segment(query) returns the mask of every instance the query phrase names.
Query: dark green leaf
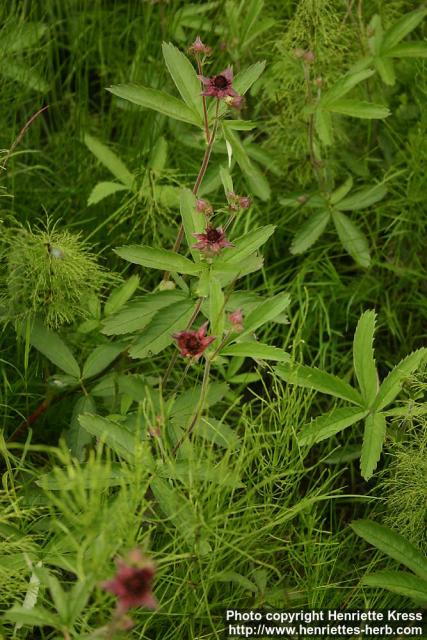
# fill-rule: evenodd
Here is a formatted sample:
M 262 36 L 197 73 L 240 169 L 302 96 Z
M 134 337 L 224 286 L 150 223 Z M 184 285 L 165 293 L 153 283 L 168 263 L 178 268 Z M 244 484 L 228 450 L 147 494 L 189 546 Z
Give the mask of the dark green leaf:
M 416 600 L 423 603 L 427 602 L 427 582 L 414 575 L 400 571 L 380 571 L 363 578 L 363 584 L 369 586 L 382 588 L 387 590 Z
M 183 224 L 188 246 L 195 262 L 200 262 L 200 251 L 192 248 L 197 241 L 193 234 L 198 233 L 203 233 L 205 226 L 205 219 L 204 215 L 196 211 L 196 198 L 190 189 L 182 189 L 180 196 L 180 210 Z
M 86 446 L 92 441 L 92 437 L 82 426 L 79 421 L 79 416 L 84 413 L 96 414 L 96 406 L 93 398 L 89 395 L 82 395 L 76 402 L 74 406 L 69 430 L 65 434 L 67 444 L 70 449 L 72 455 L 76 457 L 81 463 L 84 459 L 84 451 Z
M 367 412 L 358 408 L 348 407 L 334 409 L 329 415 L 323 415 L 315 419 L 311 422 L 303 426 L 302 430 L 298 437 L 298 441 L 300 445 L 312 445 L 330 437 L 361 420 L 366 417 Z
M 83 428 L 92 435 L 99 439 L 103 440 L 115 453 L 129 461 L 133 461 L 135 454 L 135 436 L 123 426 L 108 419 L 97 415 L 85 414 L 79 415 L 79 421 Z
M 355 373 L 361 390 L 362 396 L 367 407 L 371 406 L 376 396 L 379 386 L 377 373 L 374 356 L 373 344 L 375 328 L 376 314 L 374 310 L 368 310 L 363 313 L 358 322 L 354 336 L 353 347 L 353 358 Z
M 369 267 L 370 263 L 369 245 L 365 236 L 361 230 L 344 214 L 337 210 L 332 212 L 332 218 L 336 228 L 339 237 L 344 248 L 360 266 L 365 268 Z
M 395 366 L 382 383 L 372 409 L 379 412 L 394 400 L 401 390 L 404 382 L 413 372 L 417 370 L 423 361 L 427 354 L 427 348 L 422 348 L 409 355 Z
M 366 417 L 360 464 L 362 477 L 367 481 L 371 478 L 379 461 L 385 438 L 386 430 L 386 420 L 384 414 L 380 413 L 370 414 Z
M 35 320 L 31 328 L 30 340 L 31 344 L 54 364 L 68 374 L 78 379 L 80 378 L 80 369 L 78 364 L 69 348 L 57 334 L 47 329 L 39 320 Z
M 203 119 L 203 114 L 200 82 L 193 66 L 187 57 L 177 48 L 173 44 L 163 42 L 162 47 L 163 55 L 169 72 L 182 98 L 189 108 L 194 112 L 195 116 L 202 125 Z
M 84 137 L 84 141 L 87 147 L 106 168 L 125 186 L 130 189 L 134 183 L 135 177 L 127 168 L 120 158 L 110 149 L 96 138 L 85 133 Z M 112 184 L 110 183 L 100 183 L 103 184 Z
M 119 311 L 132 296 L 138 287 L 140 280 L 137 275 L 132 275 L 124 284 L 114 289 L 110 294 L 104 306 L 104 312 L 106 316 L 108 316 Z
M 358 210 L 366 208 L 383 199 L 387 192 L 385 185 L 380 184 L 362 189 L 350 195 L 349 197 L 345 198 L 336 204 L 337 209 L 342 210 Z
M 94 187 L 89 196 L 87 204 L 90 206 L 96 204 L 105 198 L 119 191 L 127 190 L 130 188 L 123 184 L 112 182 L 100 182 Z
M 129 245 L 115 249 L 115 253 L 124 259 L 132 263 L 141 265 L 150 268 L 188 274 L 198 274 L 206 265 L 196 264 L 184 256 L 172 251 L 141 245 Z
M 325 229 L 330 219 L 330 212 L 327 210 L 323 210 L 315 213 L 305 222 L 296 234 L 291 244 L 290 251 L 294 256 L 302 253 L 312 246 L 321 235 Z
M 123 345 L 105 344 L 97 347 L 91 352 L 83 366 L 82 377 L 84 379 L 90 378 L 96 375 L 102 371 L 116 359 L 124 349 Z

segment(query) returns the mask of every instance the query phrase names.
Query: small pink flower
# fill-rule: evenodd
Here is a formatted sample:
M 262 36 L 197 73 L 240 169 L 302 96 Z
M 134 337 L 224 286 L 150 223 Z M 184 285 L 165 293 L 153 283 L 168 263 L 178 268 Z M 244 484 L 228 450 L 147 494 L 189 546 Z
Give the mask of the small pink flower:
M 248 209 L 251 206 L 252 202 L 251 198 L 247 196 L 242 196 L 239 198 L 239 202 L 240 208 L 244 209 Z
M 235 246 L 230 242 L 228 241 L 222 228 L 222 227 L 215 228 L 209 224 L 203 233 L 194 233 L 193 235 L 197 238 L 198 242 L 193 245 L 192 248 L 200 250 L 209 256 L 216 255 L 221 249 Z
M 206 88 L 202 93 L 202 95 L 210 97 L 223 98 L 231 97 L 233 98 L 240 97 L 238 93 L 232 88 L 233 73 L 232 68 L 230 66 L 219 74 L 209 78 L 199 75 L 198 77 Z
M 238 309 L 233 312 L 229 314 L 228 318 L 235 332 L 239 332 L 243 331 L 243 315 L 241 310 L 239 309 Z
M 213 213 L 213 209 L 209 202 L 203 199 L 197 199 L 196 202 L 196 211 L 204 214 L 209 215 Z
M 201 39 L 198 35 L 193 43 L 188 49 L 188 52 L 195 54 L 199 54 L 210 55 L 212 51 L 212 48 L 204 44 Z
M 186 330 L 173 334 L 172 336 L 177 342 L 178 347 L 182 356 L 198 360 L 207 348 L 216 338 L 215 336 L 206 336 L 207 322 L 206 322 L 197 330 Z
M 155 574 L 155 567 L 154 563 L 143 555 L 139 549 L 135 549 L 130 552 L 125 560 L 120 558 L 116 560 L 117 570 L 116 574 L 111 580 L 104 582 L 101 586 L 106 590 L 116 595 L 118 599 L 117 604 L 117 609 L 120 613 L 124 613 L 131 608 L 139 606 L 144 606 L 151 609 L 157 608 L 158 604 L 151 590 L 151 584 Z

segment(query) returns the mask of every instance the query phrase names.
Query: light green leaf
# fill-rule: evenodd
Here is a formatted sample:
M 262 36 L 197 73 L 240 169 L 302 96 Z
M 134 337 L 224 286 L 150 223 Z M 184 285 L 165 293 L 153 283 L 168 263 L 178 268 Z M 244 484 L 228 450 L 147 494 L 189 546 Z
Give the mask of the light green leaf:
M 353 258 L 357 264 L 364 268 L 369 267 L 370 263 L 369 245 L 365 236 L 359 228 L 344 214 L 337 210 L 332 212 L 332 218 L 336 228 L 339 237 L 344 248 Z
M 365 421 L 365 426 L 360 463 L 362 476 L 365 480 L 369 480 L 372 476 L 375 470 L 380 457 L 384 442 L 386 431 L 386 420 L 384 414 L 380 413 L 376 413 L 368 415 Z
M 162 45 L 163 54 L 167 68 L 182 98 L 189 108 L 194 112 L 195 116 L 202 125 L 203 119 L 203 113 L 200 82 L 193 66 L 187 57 L 177 48 L 173 44 L 164 42 Z
M 395 84 L 396 78 L 393 60 L 390 58 L 376 56 L 374 60 L 375 66 L 383 82 L 388 85 L 391 86 Z
M 31 344 L 54 364 L 68 374 L 78 379 L 80 378 L 80 368 L 71 351 L 62 339 L 55 333 L 47 329 L 39 320 L 35 320 L 31 328 L 30 339 Z
M 372 408 L 376 411 L 380 411 L 394 400 L 401 390 L 404 382 L 413 372 L 417 370 L 427 355 L 427 348 L 422 348 L 409 355 L 395 366 L 382 383 Z
M 422 579 L 427 580 L 427 558 L 410 542 L 401 535 L 389 527 L 379 524 L 371 520 L 365 519 L 352 522 L 351 526 L 355 533 L 380 550 L 398 562 L 404 565 L 411 570 Z
M 91 352 L 83 366 L 82 379 L 87 379 L 92 377 L 101 372 L 117 358 L 124 349 L 124 345 L 106 344 L 97 347 Z
M 187 297 L 183 292 L 176 290 L 167 290 L 146 295 L 141 299 L 132 301 L 124 308 L 104 320 L 102 332 L 107 335 L 118 335 L 127 334 L 143 330 L 149 323 L 154 315 L 158 310 L 187 299 Z
M 130 172 L 120 158 L 110 149 L 96 138 L 86 133 L 84 136 L 84 143 L 95 156 L 120 182 L 128 188 L 131 189 L 135 179 L 134 175 Z M 112 184 L 110 183 L 100 183 L 103 184 Z M 93 195 L 92 191 L 91 198 Z
M 247 153 L 245 148 L 236 132 L 228 127 L 226 123 L 222 122 L 225 140 L 231 145 L 234 156 L 244 175 L 252 192 L 262 200 L 265 201 L 269 199 L 270 195 L 270 188 L 268 182 L 257 166 L 252 162 Z
M 123 184 L 116 183 L 112 182 L 99 182 L 93 189 L 90 194 L 87 202 L 88 206 L 96 204 L 105 198 L 119 191 L 127 190 L 130 188 Z
M 168 307 L 159 311 L 155 314 L 139 340 L 130 348 L 129 353 L 130 357 L 135 358 L 139 358 L 150 357 L 159 353 L 173 342 L 172 334 L 185 329 L 191 317 L 194 307 L 194 303 L 188 299 Z
M 340 99 L 327 106 L 327 110 L 336 113 L 357 118 L 368 119 L 382 119 L 388 117 L 390 113 L 389 109 L 383 105 L 378 105 L 371 102 L 347 99 Z
M 137 275 L 131 275 L 125 283 L 114 289 L 110 294 L 104 306 L 104 313 L 107 317 L 120 310 L 124 305 L 132 296 L 138 287 L 140 280 Z
M 311 247 L 321 235 L 330 221 L 330 212 L 327 210 L 323 210 L 315 213 L 306 221 L 295 235 L 290 248 L 290 251 L 294 256 L 302 253 Z
M 340 398 L 362 407 L 363 400 L 359 392 L 342 379 L 316 368 L 303 365 L 297 365 L 291 364 L 278 365 L 275 370 L 278 375 L 288 383 L 307 388 L 336 397 Z
M 209 283 L 209 310 L 210 332 L 213 335 L 217 337 L 215 344 L 219 344 L 223 336 L 225 321 L 225 315 L 224 311 L 225 305 L 224 293 L 218 279 L 211 275 Z
M 365 69 L 355 73 L 353 72 L 347 74 L 338 80 L 322 97 L 320 102 L 322 107 L 329 108 L 331 107 L 333 103 L 340 99 L 359 83 L 373 75 L 375 71 L 371 69 Z
M 386 185 L 378 184 L 360 190 L 355 192 L 348 197 L 342 200 L 336 204 L 337 209 L 342 210 L 358 210 L 366 208 L 383 199 L 387 192 Z
M 287 309 L 290 303 L 290 296 L 285 293 L 279 293 L 277 295 L 262 301 L 244 318 L 244 329 L 239 338 L 253 332 L 261 326 L 277 317 L 281 313 Z
M 135 437 L 124 425 L 120 425 L 106 418 L 97 415 L 85 414 L 81 414 L 78 419 L 81 425 L 87 432 L 96 437 L 103 440 L 116 454 L 131 462 L 135 459 Z
M 335 205 L 343 199 L 352 188 L 353 184 L 353 179 L 350 175 L 336 190 L 334 190 L 330 197 L 330 204 Z
M 35 607 L 30 610 L 20 606 L 14 606 L 3 615 L 6 620 L 28 626 L 42 626 L 46 625 L 55 628 L 60 629 L 61 623 L 60 618 L 43 607 Z
M 318 136 L 321 142 L 326 146 L 330 146 L 333 142 L 333 136 L 332 121 L 330 113 L 320 107 L 315 110 L 314 117 L 314 126 Z
M 205 219 L 204 215 L 196 210 L 196 198 L 190 189 L 182 189 L 180 195 L 180 210 L 183 224 L 188 246 L 195 262 L 200 262 L 200 251 L 192 248 L 197 241 L 193 234 L 198 233 L 203 233 L 205 226 Z
M 138 264 L 146 267 L 160 270 L 196 275 L 205 268 L 206 264 L 197 264 L 182 255 L 172 251 L 141 245 L 130 245 L 121 247 L 114 250 L 120 257 L 134 264 Z
M 290 356 L 282 349 L 255 341 L 241 341 L 225 347 L 220 351 L 220 355 L 225 356 L 230 356 L 251 357 L 255 359 L 269 360 L 286 362 Z
M 371 406 L 375 398 L 379 388 L 378 377 L 374 357 L 373 342 L 375 329 L 376 313 L 372 310 L 368 310 L 363 313 L 358 322 L 354 336 L 353 347 L 353 358 L 355 374 L 359 384 L 363 398 L 367 407 Z
M 391 48 L 398 44 L 403 38 L 418 26 L 427 14 L 427 9 L 421 8 L 403 16 L 389 29 L 385 32 L 381 47 L 381 53 L 387 52 Z
M 298 441 L 301 446 L 306 445 L 310 446 L 334 435 L 348 427 L 365 418 L 368 412 L 359 408 L 347 407 L 334 409 L 330 414 L 320 416 L 303 426 L 302 430 L 298 437 Z
M 398 58 L 414 57 L 427 58 L 427 42 L 415 42 L 409 42 L 403 43 L 392 48 L 387 51 L 384 55 L 386 58 L 391 57 L 400 57 Z
M 69 429 L 66 431 L 65 436 L 67 444 L 70 449 L 72 455 L 82 462 L 84 458 L 84 451 L 86 446 L 92 441 L 92 437 L 81 425 L 78 419 L 81 414 L 86 413 L 96 414 L 96 405 L 91 395 L 83 395 L 75 403 Z
M 427 602 L 427 582 L 414 575 L 400 571 L 379 571 L 363 578 L 362 583 L 368 586 L 378 587 L 416 600 L 423 603 Z
M 214 265 L 215 268 L 220 268 L 224 265 L 229 264 L 236 264 L 240 263 L 251 255 L 269 239 L 274 232 L 276 228 L 274 225 L 266 225 L 249 232 L 241 237 L 234 241 L 234 248 L 226 253 L 222 254 L 215 260 Z
M 131 102 L 145 108 L 154 110 L 171 118 L 199 127 L 202 126 L 192 109 L 180 100 L 164 92 L 158 90 L 130 84 L 110 86 L 107 90 L 118 97 Z

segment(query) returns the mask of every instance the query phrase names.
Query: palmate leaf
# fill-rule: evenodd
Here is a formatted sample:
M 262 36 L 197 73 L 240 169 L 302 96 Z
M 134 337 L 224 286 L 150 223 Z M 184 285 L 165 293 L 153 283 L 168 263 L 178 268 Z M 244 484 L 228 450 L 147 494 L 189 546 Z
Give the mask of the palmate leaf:
M 193 110 L 188 107 L 184 102 L 162 91 L 133 84 L 125 84 L 121 85 L 114 85 L 106 89 L 111 93 L 116 96 L 145 108 L 151 109 L 169 117 L 195 126 L 200 127 L 201 123 Z
M 369 267 L 370 263 L 369 245 L 365 236 L 361 230 L 344 214 L 337 210 L 332 211 L 332 219 L 334 223 L 341 242 L 344 248 L 361 267 L 365 268 Z
M 335 408 L 330 414 L 318 417 L 308 424 L 304 425 L 298 437 L 298 441 L 300 445 L 312 445 L 330 437 L 338 433 L 348 427 L 365 418 L 368 412 L 356 407 Z
M 325 230 L 331 218 L 330 212 L 327 209 L 316 213 L 309 218 L 296 234 L 291 244 L 290 251 L 293 255 L 297 255 L 303 253 L 315 243 Z
M 282 365 L 278 365 L 275 370 L 278 375 L 289 384 L 293 384 L 327 394 L 347 401 L 360 407 L 363 406 L 363 401 L 359 392 L 343 380 L 333 375 L 316 368 L 303 365 L 286 364 Z
M 182 98 L 189 108 L 194 112 L 195 116 L 202 125 L 203 119 L 203 113 L 200 84 L 195 69 L 187 57 L 177 48 L 173 44 L 164 42 L 162 45 L 163 54 L 167 68 Z
M 410 542 L 400 534 L 386 526 L 376 523 L 370 519 L 352 521 L 351 526 L 355 533 L 398 562 L 404 565 L 421 578 L 427 581 L 427 558 Z
M 379 461 L 384 442 L 386 431 L 386 419 L 383 413 L 376 413 L 367 415 L 365 422 L 365 427 L 362 446 L 360 463 L 361 475 L 365 480 L 369 480 L 372 476 Z
M 355 373 L 361 390 L 362 396 L 367 407 L 371 406 L 377 394 L 379 385 L 374 356 L 373 343 L 375 329 L 376 313 L 372 310 L 364 312 L 359 319 L 354 336 L 353 347 L 353 358 Z
M 96 138 L 86 133 L 84 136 L 84 142 L 87 147 L 104 166 L 125 186 L 130 189 L 134 183 L 135 177 L 127 168 L 121 159 L 110 149 Z

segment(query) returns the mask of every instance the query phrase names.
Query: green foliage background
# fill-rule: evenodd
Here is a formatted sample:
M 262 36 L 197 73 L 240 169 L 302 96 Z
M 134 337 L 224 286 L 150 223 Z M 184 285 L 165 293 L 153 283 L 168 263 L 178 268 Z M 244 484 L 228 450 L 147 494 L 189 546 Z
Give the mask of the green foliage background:
M 396 61 L 397 82 L 391 87 L 372 79 L 367 90 L 393 114 L 384 121 L 337 118 L 334 142 L 327 156 L 337 187 L 352 173 L 356 186 L 385 181 L 388 192 L 383 200 L 354 214 L 372 249 L 369 269 L 360 268 L 345 252 L 332 228 L 299 257 L 290 253 L 291 240 L 310 214 L 306 207 L 288 207 L 283 201 L 317 190 L 307 149 L 303 73 L 291 50 L 299 47 L 316 51 L 315 72 L 329 86 L 350 69 L 363 53 L 362 27 L 378 12 L 386 27 L 415 7 L 413 1 L 270 0 L 263 5 L 252 40 L 240 31 L 245 3 L 235 0 L 201 3 L 110 0 L 48 0 L 0 4 L 0 149 L 8 150 L 29 118 L 46 104 L 50 107 L 35 119 L 9 157 L 0 175 L 0 217 L 2 269 L 1 317 L 9 317 L 12 298 L 6 270 L 17 261 L 24 266 L 20 296 L 37 266 L 38 255 L 27 257 L 11 229 L 35 229 L 48 218 L 62 234 L 80 234 L 84 247 L 77 260 L 76 289 L 84 279 L 91 295 L 98 290 L 105 301 L 113 280 L 139 273 L 142 293 L 157 285 L 156 274 L 124 265 L 112 249 L 122 244 L 142 243 L 171 247 L 179 220 L 174 191 L 161 190 L 165 186 L 188 186 L 196 175 L 203 150 L 201 141 L 165 118 L 114 99 L 104 88 L 114 84 L 133 82 L 174 92 L 161 57 L 161 43 L 171 41 L 184 51 L 198 33 L 215 49 L 215 71 L 232 63 L 236 71 L 264 58 L 267 70 L 249 95 L 245 115 L 260 124 L 245 140 L 269 185 L 270 198 L 255 198 L 247 226 L 278 225 L 265 253 L 265 268 L 246 280 L 251 290 L 270 295 L 285 291 L 292 297 L 287 324 L 274 324 L 264 331 L 262 340 L 288 349 L 296 359 L 344 378 L 352 366 L 351 343 L 360 313 L 374 307 L 377 313 L 376 356 L 381 379 L 405 355 L 425 344 L 427 308 L 426 293 L 425 209 L 427 140 L 425 61 L 416 57 Z M 425 384 L 422 372 L 407 381 L 401 403 L 406 413 L 392 421 L 379 476 L 367 483 L 361 480 L 352 453 L 360 443 L 360 431 L 351 427 L 345 439 L 334 438 L 302 460 L 294 436 L 307 420 L 331 409 L 331 399 L 272 379 L 266 369 L 258 381 L 236 395 L 225 394 L 220 405 L 241 445 L 223 455 L 243 486 L 188 479 L 176 484 L 186 508 L 152 506 L 146 495 L 148 475 L 142 458 L 136 467 L 126 465 L 115 490 L 109 489 L 111 472 L 97 452 L 83 469 L 57 443 L 73 422 L 75 399 L 71 393 L 37 419 L 31 436 L 36 448 L 3 444 L 3 513 L 0 519 L 0 609 L 23 603 L 31 573 L 28 561 L 47 563 L 67 588 L 73 574 L 96 583 L 112 574 L 112 556 L 139 543 L 159 562 L 156 592 L 163 605 L 160 613 L 137 612 L 135 638 L 219 638 L 223 607 L 409 607 L 410 599 L 361 584 L 361 578 L 375 567 L 389 566 L 383 555 L 363 543 L 347 525 L 355 518 L 378 518 L 425 550 Z M 14 322 L 5 322 L 0 337 L 0 416 L 5 438 L 45 399 L 46 381 L 55 371 L 43 357 L 16 338 Z M 94 185 L 112 178 L 87 147 L 87 133 L 112 148 L 134 175 L 138 187 L 87 205 Z M 63 328 L 63 335 L 83 360 L 98 343 L 91 330 L 99 321 L 99 302 L 95 297 L 85 306 L 86 326 L 76 323 Z M 98 589 L 81 616 L 81 637 L 107 621 L 112 601 Z M 74 320 L 74 300 L 62 295 L 55 302 L 65 321 Z M 145 365 L 144 375 L 155 376 L 168 366 L 169 356 L 163 355 Z M 249 191 L 236 166 L 233 176 L 238 194 Z M 31 637 L 23 627 L 17 637 L 56 638 L 48 628 Z M 60 488 L 39 481 L 54 468 Z M 209 541 L 210 553 L 200 552 L 199 539 Z M 49 592 L 41 589 L 40 601 L 49 608 Z M 167 503 L 168 482 L 162 481 L 163 498 L 158 503 Z M 409 38 L 423 40 L 422 25 Z M 225 145 L 217 156 L 226 159 Z M 74 548 L 82 550 L 71 560 Z

